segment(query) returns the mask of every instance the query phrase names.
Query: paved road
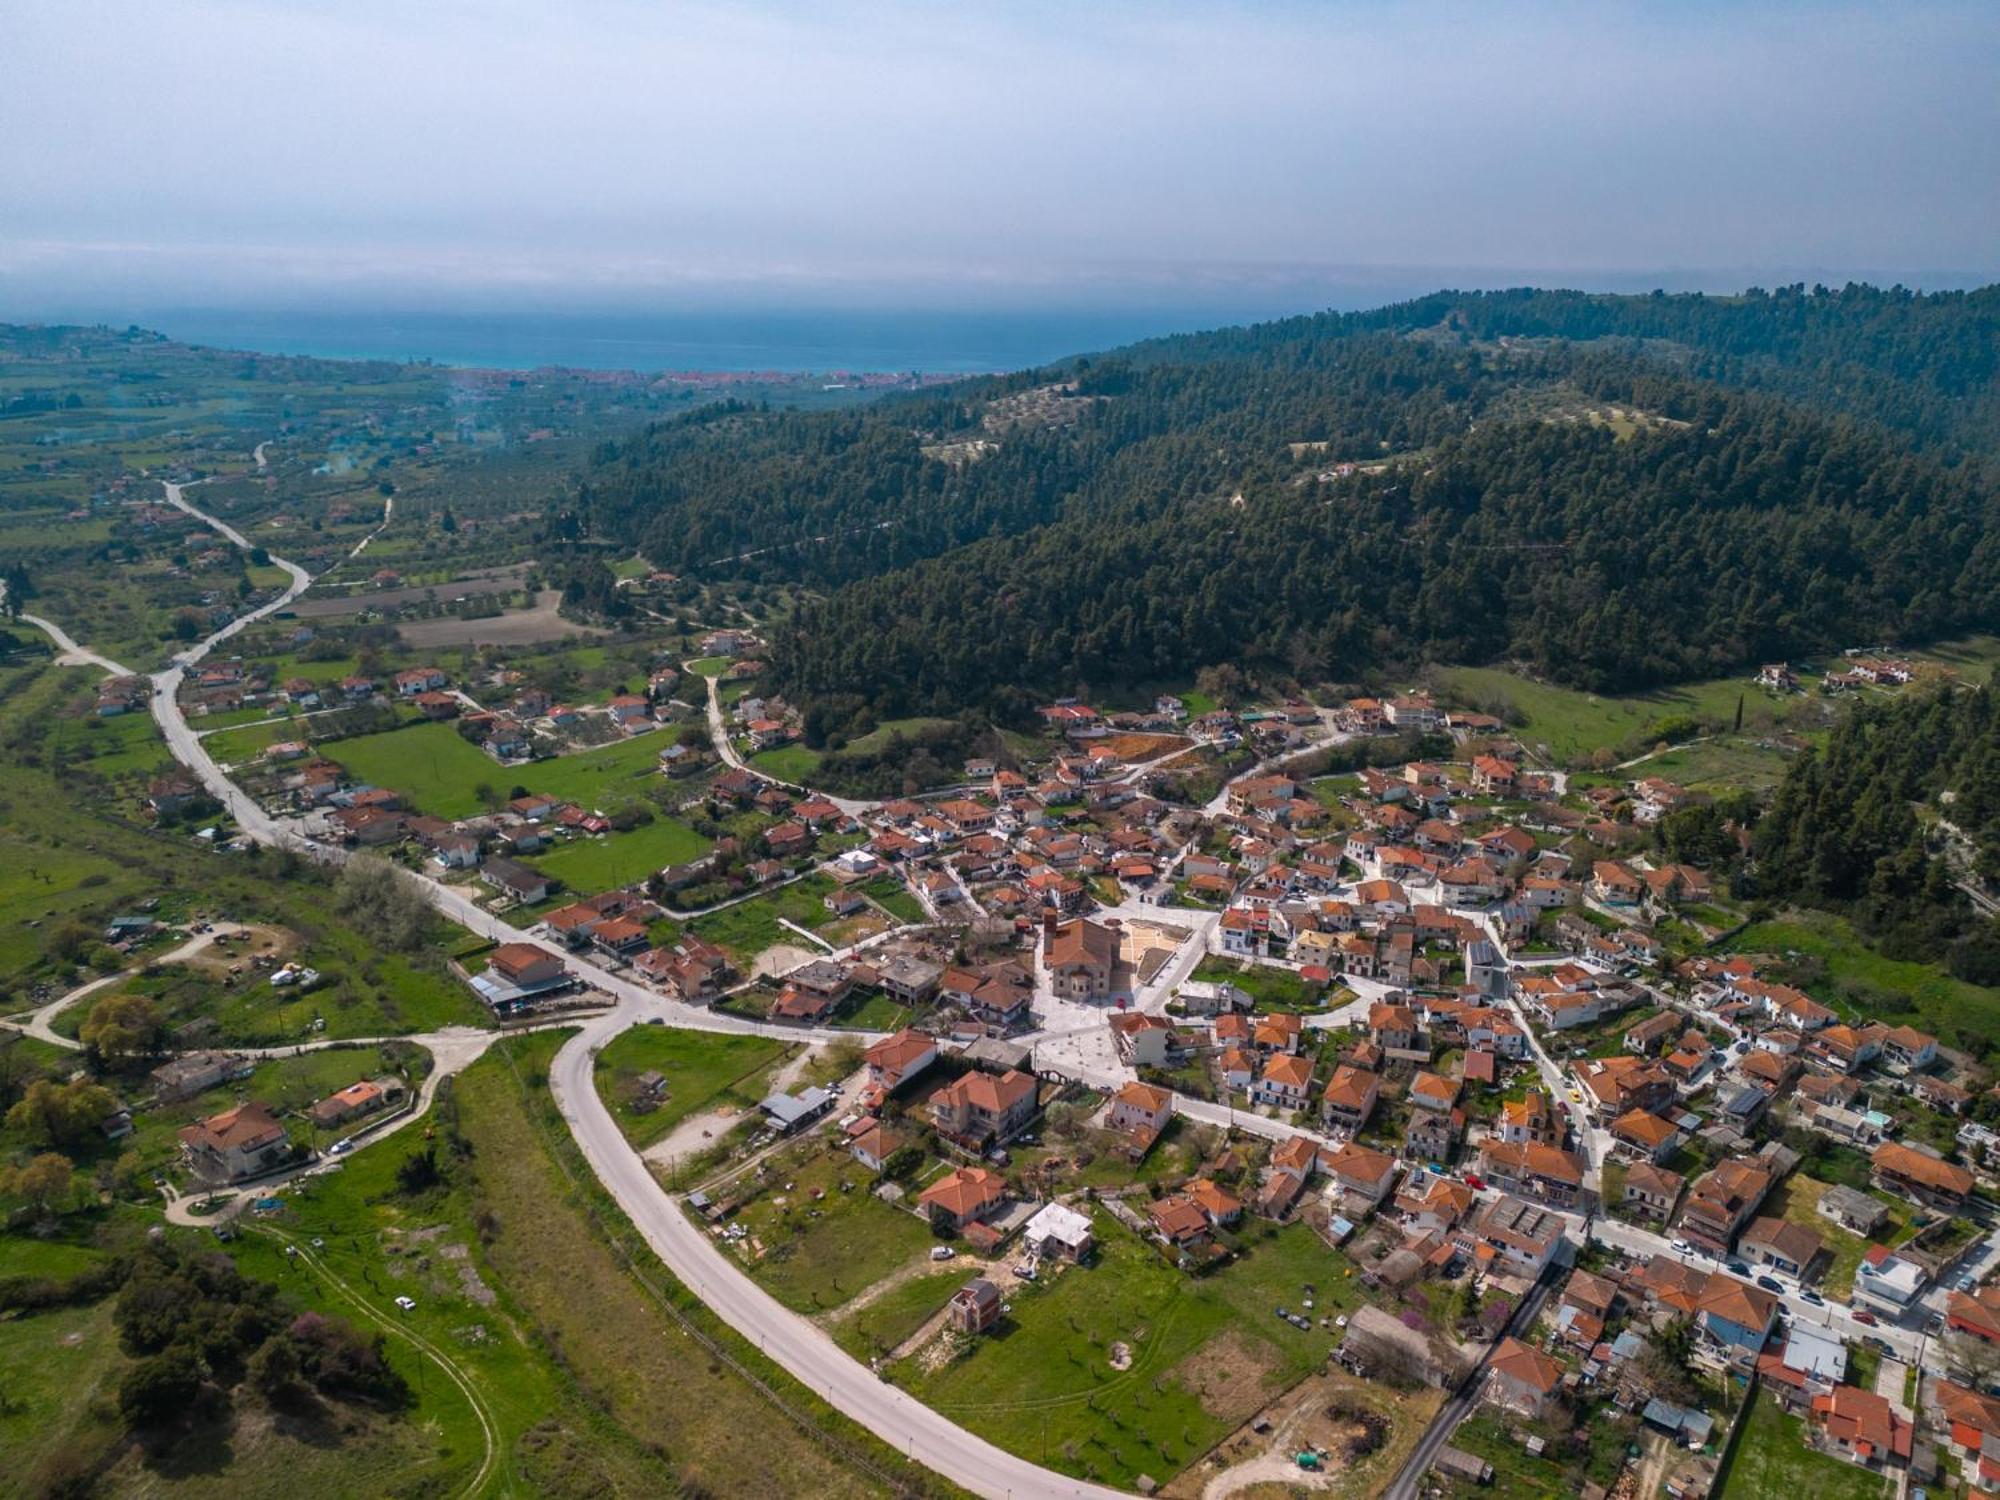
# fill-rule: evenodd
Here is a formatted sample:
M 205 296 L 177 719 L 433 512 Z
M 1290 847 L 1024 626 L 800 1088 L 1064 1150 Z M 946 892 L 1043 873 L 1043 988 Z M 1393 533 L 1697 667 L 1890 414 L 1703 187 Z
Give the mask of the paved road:
M 548 1079 L 557 1105 L 591 1168 L 671 1272 L 721 1318 L 819 1396 L 901 1452 L 977 1495 L 992 1497 L 1112 1497 L 1122 1492 L 1053 1474 L 976 1437 L 891 1384 L 879 1381 L 812 1323 L 780 1305 L 725 1254 L 664 1195 L 603 1104 L 591 1080 L 595 1053 L 633 1019 L 623 1009 L 588 1022 L 557 1055 Z

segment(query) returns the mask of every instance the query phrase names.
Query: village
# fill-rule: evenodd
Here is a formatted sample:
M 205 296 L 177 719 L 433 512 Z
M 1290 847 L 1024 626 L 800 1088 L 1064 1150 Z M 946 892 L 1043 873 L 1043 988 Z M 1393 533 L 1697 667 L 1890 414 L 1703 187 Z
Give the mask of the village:
M 498 1015 L 572 1003 L 601 968 L 681 1005 L 797 1029 L 818 1080 L 770 1090 L 657 1168 L 695 1215 L 787 1301 L 820 1310 L 892 1378 L 941 1403 L 985 1366 L 1034 1385 L 979 1337 L 1011 1319 L 1049 1340 L 1065 1282 L 1171 1274 L 1230 1306 L 1254 1294 L 1265 1330 L 1309 1341 L 1255 1357 L 1266 1378 L 1210 1414 L 1218 1453 L 1261 1453 L 1271 1386 L 1288 1395 L 1304 1370 L 1359 1373 L 1409 1390 L 1384 1451 L 1457 1485 L 1497 1468 L 1608 1490 L 1631 1447 L 1671 1495 L 1705 1494 L 1731 1441 L 1761 1442 L 1918 1484 L 1978 1470 L 2000 1403 L 1982 1394 L 2000 1333 L 2000 1294 L 1980 1289 L 1998 1259 L 1979 1200 L 1993 1134 L 1971 1118 L 1991 1078 L 1922 1030 L 1847 1017 L 1781 979 L 1783 958 L 1707 951 L 1743 917 L 1703 869 L 1658 858 L 1648 831 L 1700 796 L 1647 775 L 1583 786 L 1531 763 L 1495 719 L 1410 696 L 1193 716 L 1172 699 L 1115 720 L 1072 702 L 1043 711 L 1057 744 L 1045 764 L 972 763 L 945 793 L 862 805 L 783 785 L 744 762 L 787 728 L 756 698 L 710 746 L 666 761 L 706 760 L 697 795 L 709 812 L 761 814 L 741 894 L 682 923 L 664 899 L 706 872 L 671 868 L 563 903 L 528 862 L 551 842 L 610 838 L 588 808 L 533 794 L 443 828 L 329 774 L 327 835 L 362 844 L 375 823 L 535 919 L 468 977 Z M 1436 756 L 1330 774 L 1287 771 L 1325 748 L 1428 735 Z M 1256 763 L 1201 807 L 1173 797 L 1174 762 L 1244 745 Z M 651 1116 L 676 1086 L 672 1066 L 641 1070 L 632 1117 Z M 1616 1453 L 1574 1450 L 1578 1430 L 1617 1433 Z M 1083 1444 L 1079 1462 L 1110 1477 L 1118 1461 Z M 1478 1397 L 1452 1425 L 1444 1392 Z
M 1984 1067 L 1915 1026 L 1861 1018 L 1805 993 L 1787 956 L 1734 950 L 1748 913 L 1709 870 L 1664 856 L 1655 829 L 1708 798 L 1654 774 L 1584 775 L 1541 765 L 1495 715 L 1442 706 L 1428 693 L 1197 712 L 1169 694 L 1142 712 L 1047 704 L 1042 757 L 970 760 L 957 785 L 881 802 L 832 797 L 778 777 L 768 758 L 798 735 L 788 706 L 758 694 L 755 633 L 716 631 L 693 662 L 654 662 L 642 691 L 566 706 L 502 670 L 461 682 L 431 664 L 315 682 L 224 660 L 188 680 L 193 717 L 284 712 L 234 778 L 308 844 L 377 852 L 499 917 L 518 938 L 460 946 L 450 967 L 496 1026 L 542 1025 L 637 995 L 656 1011 L 605 1049 L 598 1086 L 665 1191 L 778 1301 L 815 1319 L 876 1372 L 948 1412 L 985 1390 L 998 1404 L 961 1420 L 1018 1449 L 1008 1403 L 1050 1404 L 1070 1472 L 1171 1493 L 1349 1469 L 1381 1493 L 1459 1493 L 1500 1477 L 1527 1489 L 1707 1495 L 1725 1458 L 1874 1485 L 1999 1484 L 2000 1287 L 1987 1196 L 2000 1146 Z M 317 1097 L 259 1098 L 255 1051 L 208 1049 L 155 1069 L 150 1101 L 231 1102 L 176 1128 L 180 1191 L 251 1196 L 327 1164 L 417 1107 L 416 1072 L 326 1063 Z M 201 821 L 201 788 L 182 772 L 148 788 L 157 817 Z M 1110 1437 L 1094 1413 L 1137 1365 L 1158 1377 Z M 451 737 L 455 760 L 373 749 L 428 725 Z M 316 741 L 315 716 L 350 709 L 388 716 Z M 317 974 L 293 961 L 266 982 L 310 989 Z M 99 712 L 140 706 L 110 678 Z M 719 1078 L 720 1046 L 761 1046 Z M 1161 1327 L 1144 1310 L 1165 1300 L 1190 1311 Z

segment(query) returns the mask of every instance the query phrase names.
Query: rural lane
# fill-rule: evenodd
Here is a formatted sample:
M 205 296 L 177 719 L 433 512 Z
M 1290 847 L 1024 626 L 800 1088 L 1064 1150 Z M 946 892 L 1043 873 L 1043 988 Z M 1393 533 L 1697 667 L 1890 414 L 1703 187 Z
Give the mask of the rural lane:
M 615 1011 L 588 1021 L 557 1055 L 548 1078 L 557 1107 L 592 1170 L 665 1265 L 713 1312 L 817 1395 L 905 1455 L 976 1494 L 988 1497 L 1092 1497 L 1108 1500 L 1125 1492 L 1056 1475 L 975 1436 L 893 1385 L 877 1379 L 813 1323 L 783 1307 L 732 1261 L 668 1198 L 621 1132 L 597 1093 L 592 1078 L 595 1053 L 628 1024 L 631 1016 Z

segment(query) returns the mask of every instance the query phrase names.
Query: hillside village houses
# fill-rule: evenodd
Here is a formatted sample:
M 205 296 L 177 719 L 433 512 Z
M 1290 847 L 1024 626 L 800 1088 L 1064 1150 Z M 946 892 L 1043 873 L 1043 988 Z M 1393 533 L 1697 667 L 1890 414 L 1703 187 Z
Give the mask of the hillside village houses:
M 1707 951 L 1689 935 L 1721 928 L 1732 910 L 1719 876 L 1668 856 L 1652 830 L 1700 796 L 1638 767 L 1565 792 L 1498 721 L 1404 687 L 1329 705 L 1194 712 L 1170 694 L 1127 715 L 1076 702 L 1043 707 L 1049 752 L 1037 760 L 984 744 L 958 787 L 880 804 L 839 802 L 722 764 L 696 724 L 657 754 L 657 787 L 727 824 L 741 845 L 633 877 L 617 891 L 566 890 L 541 865 L 584 838 L 619 847 L 603 807 L 505 790 L 478 816 L 439 820 L 345 774 L 336 750 L 299 735 L 259 767 L 272 796 L 319 816 L 330 838 L 411 856 L 524 924 L 519 938 L 465 964 L 473 987 L 505 1014 L 563 1001 L 596 964 L 678 1002 L 816 1026 L 893 996 L 897 1030 L 867 1040 L 863 1101 L 843 1148 L 875 1174 L 906 1144 L 931 1140 L 948 1166 L 910 1189 L 911 1205 L 962 1232 L 1020 1215 L 1034 1253 L 1084 1263 L 1113 1217 L 1086 1204 L 1033 1203 L 1005 1161 L 1053 1098 L 1090 1099 L 1092 1141 L 1127 1165 L 1200 1136 L 1217 1109 L 1263 1117 L 1129 1208 L 1159 1249 L 1222 1245 L 1252 1216 L 1320 1237 L 1331 1268 L 1349 1256 L 1378 1321 L 1404 1330 L 1436 1290 L 1463 1282 L 1492 1306 L 1550 1279 L 1542 1316 L 1496 1335 L 1480 1397 L 1523 1419 L 1612 1393 L 1650 1411 L 1633 1352 L 1676 1321 L 1691 1327 L 1695 1361 L 1800 1391 L 1798 1409 L 1825 1444 L 1855 1457 L 1912 1446 L 1786 1325 L 1779 1298 L 1726 1264 L 1809 1283 L 1865 1240 L 1854 1303 L 1910 1329 L 1949 1295 L 1953 1331 L 2000 1337 L 1991 1289 L 1951 1290 L 1966 1261 L 1938 1258 L 1910 1209 L 1944 1224 L 1987 1190 L 1979 1110 L 1990 1080 L 1906 1013 L 1878 1020 L 1781 956 Z M 673 670 L 596 706 L 496 698 L 433 667 L 298 688 L 455 718 L 493 762 L 524 763 L 587 727 L 611 744 L 672 715 Z M 1325 722 L 1358 736 L 1427 734 L 1417 761 L 1317 776 L 1309 759 L 1268 764 L 1222 787 L 1214 812 L 1191 808 L 1136 735 L 1188 735 L 1259 761 L 1307 747 Z M 675 890 L 749 901 L 802 875 L 818 877 L 810 902 L 841 935 L 771 975 L 676 916 Z M 801 721 L 751 675 L 725 708 L 730 741 L 745 761 L 796 739 Z M 253 1110 L 204 1120 L 184 1149 L 234 1173 L 280 1145 Z M 1656 1255 L 1602 1253 L 1585 1272 L 1567 1269 L 1586 1211 L 1655 1236 Z M 1053 1014 L 1093 1071 L 1086 1091 L 1043 1055 L 994 1053 Z M 955 1296 L 950 1318 L 969 1331 L 1002 1322 L 1004 1265 Z M 1842 1168 L 1838 1185 L 1767 1147 L 1798 1131 L 1824 1142 Z M 335 1129 L 379 1110 L 369 1079 L 311 1107 Z M 1995 1425 L 1973 1397 L 1941 1428 L 1969 1458 Z M 243 1066 L 222 1054 L 155 1080 L 194 1095 Z M 752 666 L 759 644 L 748 630 L 714 630 L 700 650 Z M 856 951 L 844 936 L 879 921 L 899 930 Z M 1441 1371 L 1454 1366 L 1420 1338 L 1403 1355 Z M 911 898 L 921 919 L 889 918 L 883 892 Z M 1665 1248 L 1675 1238 L 1710 1253 L 1692 1263 Z M 1145 929 L 1192 931 L 1189 952 Z

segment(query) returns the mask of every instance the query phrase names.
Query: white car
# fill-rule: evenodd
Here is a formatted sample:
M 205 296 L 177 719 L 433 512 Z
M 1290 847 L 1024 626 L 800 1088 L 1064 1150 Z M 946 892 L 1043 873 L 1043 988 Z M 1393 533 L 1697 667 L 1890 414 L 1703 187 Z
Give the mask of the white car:
M 935 1262 L 949 1261 L 955 1257 L 955 1249 L 949 1246 L 937 1246 L 930 1251 L 930 1259 Z
M 406 1295 L 399 1295 L 394 1300 L 397 1307 L 405 1312 L 414 1311 L 416 1304 L 414 1300 Z
M 1670 1248 L 1675 1252 L 1681 1255 L 1690 1255 L 1694 1253 L 1692 1245 L 1683 1239 L 1676 1238 L 1670 1241 Z

